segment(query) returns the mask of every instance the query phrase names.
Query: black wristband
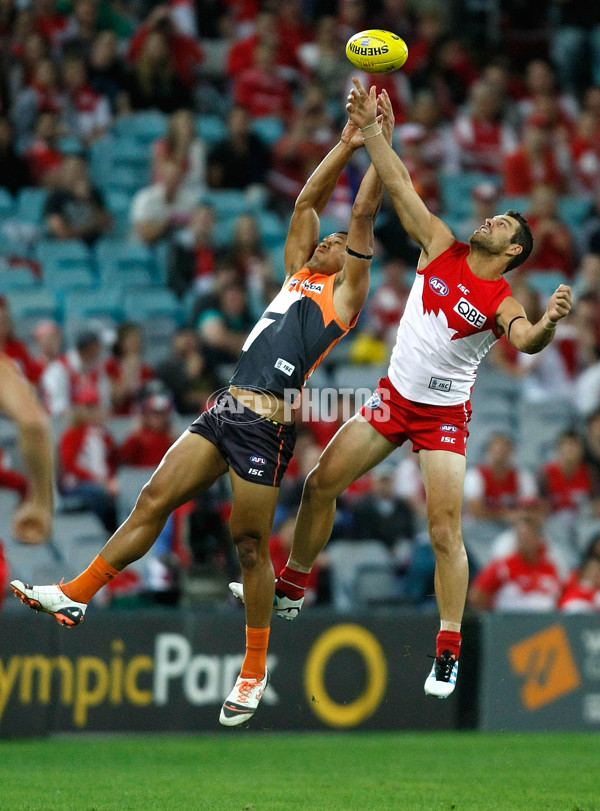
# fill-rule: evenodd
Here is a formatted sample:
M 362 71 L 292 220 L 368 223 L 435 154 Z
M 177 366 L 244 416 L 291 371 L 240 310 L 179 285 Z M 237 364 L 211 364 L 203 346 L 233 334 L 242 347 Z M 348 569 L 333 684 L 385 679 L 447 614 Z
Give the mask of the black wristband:
M 521 319 L 526 317 L 522 316 L 515 316 L 510 322 L 508 326 L 507 333 L 507 340 L 510 340 L 510 332 L 512 325 L 516 320 Z
M 349 255 L 362 260 L 370 260 L 373 258 L 373 254 L 369 255 L 365 255 L 357 252 L 353 250 L 346 245 L 346 251 Z

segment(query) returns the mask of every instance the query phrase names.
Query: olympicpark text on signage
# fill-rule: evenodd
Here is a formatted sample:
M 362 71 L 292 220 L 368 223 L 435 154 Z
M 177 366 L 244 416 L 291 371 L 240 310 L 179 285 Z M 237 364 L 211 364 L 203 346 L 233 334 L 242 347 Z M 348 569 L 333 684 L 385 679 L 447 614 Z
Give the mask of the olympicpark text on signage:
M 156 635 L 153 656 L 142 654 L 128 655 L 123 639 L 112 639 L 109 657 L 83 655 L 72 658 L 66 655 L 48 656 L 40 654 L 13 655 L 5 662 L 0 659 L 0 723 L 9 701 L 17 701 L 22 706 L 46 706 L 55 701 L 71 710 L 72 724 L 83 730 L 88 723 L 90 710 L 104 705 L 141 707 L 169 705 L 175 687 L 192 707 L 218 706 L 229 692 L 241 666 L 242 654 L 214 655 L 193 652 L 191 642 L 184 636 L 175 632 Z M 333 626 L 321 635 L 307 653 L 304 684 L 309 707 L 325 724 L 335 727 L 349 727 L 358 725 L 376 710 L 383 698 L 387 682 L 387 662 L 381 646 L 373 634 L 359 625 L 344 624 Z M 340 704 L 327 693 L 324 676 L 329 660 L 340 648 L 351 648 L 363 658 L 368 673 L 364 691 L 351 701 Z M 266 705 L 279 703 L 279 696 L 271 684 L 265 692 L 263 701 Z M 279 657 L 270 655 L 268 661 L 269 671 L 275 673 Z

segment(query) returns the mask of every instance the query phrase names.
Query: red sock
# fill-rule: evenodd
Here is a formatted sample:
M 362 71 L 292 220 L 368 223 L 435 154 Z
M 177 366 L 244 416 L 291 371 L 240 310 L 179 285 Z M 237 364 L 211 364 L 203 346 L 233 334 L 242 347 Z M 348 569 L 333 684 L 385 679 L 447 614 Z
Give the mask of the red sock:
M 459 656 L 461 643 L 461 632 L 445 630 L 440 630 L 437 635 L 436 640 L 436 657 L 440 657 L 444 650 L 449 650 L 457 660 Z
M 307 586 L 310 573 L 298 571 L 290 568 L 286 565 L 279 575 L 276 582 L 276 589 L 292 600 L 296 600 L 301 599 L 304 595 L 305 590 Z

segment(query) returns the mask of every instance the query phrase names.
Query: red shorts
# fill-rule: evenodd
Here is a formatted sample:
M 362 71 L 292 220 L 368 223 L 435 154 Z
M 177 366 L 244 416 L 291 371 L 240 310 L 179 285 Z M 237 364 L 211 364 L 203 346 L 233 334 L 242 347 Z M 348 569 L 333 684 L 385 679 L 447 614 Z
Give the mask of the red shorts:
M 377 389 L 359 412 L 376 430 L 393 443 L 400 446 L 407 440 L 412 441 L 413 453 L 422 450 L 447 450 L 466 456 L 466 444 L 469 433 L 467 426 L 471 416 L 470 402 L 454 406 L 438 406 L 414 402 L 403 397 L 394 387 L 388 377 L 380 378 Z

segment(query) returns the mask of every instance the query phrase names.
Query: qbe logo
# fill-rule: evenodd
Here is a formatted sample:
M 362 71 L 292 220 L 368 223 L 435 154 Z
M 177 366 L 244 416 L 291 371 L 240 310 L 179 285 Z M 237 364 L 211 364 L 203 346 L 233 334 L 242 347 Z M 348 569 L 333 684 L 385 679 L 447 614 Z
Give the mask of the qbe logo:
M 448 286 L 443 280 L 438 277 L 433 277 L 429 279 L 429 285 L 433 292 L 441 296 L 445 296 L 448 294 L 449 290 Z
M 465 298 L 461 298 L 455 306 L 454 311 L 458 313 L 461 317 L 469 323 L 478 328 L 482 327 L 485 323 L 486 319 L 485 315 L 482 313 L 467 300 Z

